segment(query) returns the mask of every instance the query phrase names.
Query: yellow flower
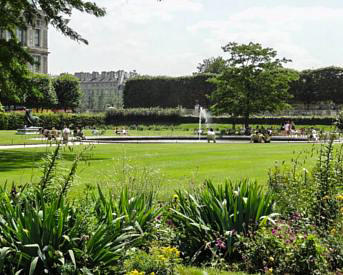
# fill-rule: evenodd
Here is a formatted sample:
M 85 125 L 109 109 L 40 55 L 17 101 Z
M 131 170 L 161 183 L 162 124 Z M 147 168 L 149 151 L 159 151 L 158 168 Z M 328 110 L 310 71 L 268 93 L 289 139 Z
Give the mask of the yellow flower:
M 343 201 L 343 194 L 339 195 L 335 198 L 338 200 Z
M 179 198 L 177 194 L 174 194 L 173 197 L 173 201 L 176 202 L 177 202 Z
M 125 275 L 143 275 L 146 273 L 144 272 L 139 272 L 139 271 L 135 269 L 135 270 L 129 272 Z
M 273 268 L 269 268 L 266 272 L 266 274 L 272 274 L 273 272 Z
M 272 263 L 274 260 L 275 259 L 271 256 L 270 255 L 269 259 Z
M 336 229 L 334 227 L 331 231 L 331 234 L 334 235 L 336 234 Z

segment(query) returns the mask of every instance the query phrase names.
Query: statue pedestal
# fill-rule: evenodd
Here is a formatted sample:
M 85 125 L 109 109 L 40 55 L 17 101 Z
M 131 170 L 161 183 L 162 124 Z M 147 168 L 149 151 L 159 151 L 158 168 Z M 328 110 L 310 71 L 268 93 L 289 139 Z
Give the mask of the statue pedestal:
M 26 127 L 21 129 L 17 129 L 17 133 L 15 134 L 21 135 L 36 134 L 40 134 L 40 131 L 41 127 L 36 127 L 32 126 L 30 127 Z

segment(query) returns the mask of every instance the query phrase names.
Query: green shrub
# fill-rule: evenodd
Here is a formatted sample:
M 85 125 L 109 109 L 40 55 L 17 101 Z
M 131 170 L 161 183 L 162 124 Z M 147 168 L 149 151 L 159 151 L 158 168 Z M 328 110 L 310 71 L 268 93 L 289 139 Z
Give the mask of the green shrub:
M 110 228 L 113 224 L 113 219 L 117 217 L 122 217 L 122 219 L 115 225 L 121 228 L 129 227 L 135 228 L 142 238 L 144 233 L 149 233 L 153 228 L 153 223 L 156 219 L 163 209 L 156 206 L 153 202 L 154 196 L 154 192 L 138 194 L 135 196 L 130 196 L 127 187 L 123 188 L 118 198 L 116 198 L 110 194 L 108 199 L 105 198 L 99 186 L 98 187 L 99 198 L 95 206 L 95 210 L 100 223 L 106 223 Z
M 124 263 L 125 270 L 127 270 L 128 274 L 135 274 L 131 271 L 145 272 L 142 274 L 160 274 L 162 275 L 175 274 L 176 268 L 180 261 L 180 252 L 177 248 L 173 247 L 164 247 L 152 246 L 147 253 L 145 250 L 136 250 L 134 249 L 128 252 L 128 259 Z
M 342 181 L 343 183 L 343 145 L 334 148 L 332 138 L 329 142 L 320 146 L 318 157 L 315 167 L 310 171 L 304 168 L 302 161 L 298 156 L 293 159 L 293 165 L 285 169 L 285 165 L 277 166 L 270 172 L 269 179 L 269 185 L 275 194 L 276 201 L 278 202 L 279 210 L 286 215 L 291 215 L 296 212 L 307 218 L 311 219 L 320 229 L 325 236 L 328 230 L 336 223 L 339 216 L 339 203 L 337 197 L 343 188 Z M 314 154 L 313 147 L 311 152 L 305 152 L 305 156 Z
M 327 251 L 316 235 L 297 232 L 286 224 L 279 224 L 275 227 L 271 228 L 261 228 L 253 236 L 241 238 L 240 243 L 241 244 L 240 251 L 242 254 L 242 267 L 250 272 L 257 272 L 273 274 L 325 274 L 329 273 L 329 265 L 325 255 Z
M 77 156 L 70 170 L 64 173 L 58 167 L 60 146 L 57 146 L 55 152 L 46 158 L 42 177 L 38 185 L 30 185 L 18 190 L 14 187 L 9 194 L 4 187 L 0 191 L 0 198 L 2 202 L 0 206 L 0 269 L 7 274 L 12 274 L 23 271 L 32 274 L 77 274 L 79 270 L 85 273 L 93 272 L 97 274 L 111 271 L 116 265 L 127 247 L 141 235 L 133 226 L 123 226 L 122 221 L 126 216 L 116 216 L 111 219 L 111 224 L 104 222 L 99 222 L 94 215 L 95 211 L 84 208 L 85 204 L 79 204 L 75 201 L 65 200 L 69 187 L 72 184 L 81 155 Z
M 215 187 L 212 183 L 208 181 L 204 189 L 191 193 L 183 191 L 177 191 L 176 200 L 172 209 L 172 218 L 176 227 L 180 232 L 180 248 L 186 255 L 191 262 L 196 261 L 200 262 L 206 260 L 211 256 L 213 261 L 219 254 L 221 258 L 229 258 L 233 251 L 233 244 L 237 234 L 246 234 L 249 229 L 257 229 L 260 223 L 265 223 L 269 215 L 273 214 L 273 206 L 274 202 L 271 193 L 263 191 L 261 186 L 245 181 L 234 184 L 230 182 Z
M 113 109 L 107 111 L 105 117 L 106 124 L 137 124 L 135 125 L 144 124 L 152 124 L 159 123 L 163 124 L 164 123 L 168 124 L 177 123 L 182 123 L 184 120 L 183 113 L 182 109 L 178 108 L 173 108 L 175 109 L 170 108 L 166 109 L 156 107 L 154 108 L 144 108 L 122 109 Z

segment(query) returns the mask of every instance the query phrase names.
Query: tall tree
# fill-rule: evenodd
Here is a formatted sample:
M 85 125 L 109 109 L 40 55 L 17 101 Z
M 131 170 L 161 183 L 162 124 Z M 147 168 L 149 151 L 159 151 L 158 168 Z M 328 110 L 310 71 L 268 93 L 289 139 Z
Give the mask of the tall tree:
M 52 79 L 48 75 L 40 74 L 35 74 L 31 76 L 31 89 L 25 96 L 24 104 L 28 107 L 35 108 L 49 109 L 55 107 L 58 103 L 56 94 L 53 86 Z
M 17 101 L 21 98 L 26 90 L 29 83 L 29 72 L 26 65 L 28 63 L 34 64 L 32 57 L 28 54 L 27 50 L 21 46 L 15 34 L 17 29 L 25 29 L 27 25 L 35 26 L 36 19 L 44 20 L 63 34 L 73 39 L 88 44 L 87 40 L 70 27 L 68 19 L 74 10 L 76 10 L 97 16 L 105 16 L 105 10 L 98 7 L 95 3 L 82 0 L 0 0 L 0 100 L 3 101 L 7 99 Z M 1 37 L 1 32 L 8 31 L 12 38 L 7 41 Z
M 270 48 L 263 48 L 259 43 L 239 44 L 232 42 L 223 47 L 224 52 L 228 53 L 231 56 L 226 61 L 226 67 L 220 74 L 209 80 L 216 85 L 216 90 L 211 94 L 212 110 L 215 114 L 227 113 L 233 116 L 244 116 L 245 127 L 249 127 L 249 117 L 253 114 L 266 111 L 273 112 L 285 108 L 290 95 L 288 92 L 290 82 L 298 79 L 298 72 L 285 68 L 281 65 L 291 60 L 277 58 L 277 52 Z
M 198 73 L 211 73 L 218 74 L 222 72 L 225 68 L 226 66 L 226 62 L 223 57 L 219 57 L 214 57 L 206 59 L 203 60 L 201 64 L 200 62 L 197 67 Z
M 80 88 L 80 82 L 78 78 L 72 75 L 68 74 L 62 74 L 62 75 L 56 78 L 53 83 L 54 87 L 58 100 L 58 107 L 63 109 L 65 110 L 69 108 L 73 109 L 79 106 L 81 101 L 82 93 L 82 92 Z

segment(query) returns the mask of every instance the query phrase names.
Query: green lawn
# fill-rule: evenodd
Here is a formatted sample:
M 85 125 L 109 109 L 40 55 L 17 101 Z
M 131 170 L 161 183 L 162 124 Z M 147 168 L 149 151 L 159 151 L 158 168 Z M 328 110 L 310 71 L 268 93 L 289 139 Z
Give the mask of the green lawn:
M 242 178 L 250 178 L 264 185 L 268 177 L 268 171 L 276 162 L 289 161 L 299 153 L 311 150 L 313 145 L 301 143 L 241 144 L 192 144 L 117 144 L 97 145 L 92 149 L 87 151 L 85 156 L 87 160 L 80 163 L 78 174 L 79 178 L 73 187 L 72 194 L 76 195 L 81 192 L 86 185 L 94 185 L 110 186 L 130 177 L 134 177 L 138 180 L 146 181 L 146 184 L 158 184 L 162 195 L 169 195 L 177 188 L 184 188 L 194 184 L 200 184 L 206 179 L 212 179 L 215 183 L 222 182 L 227 178 L 235 180 Z M 37 181 L 41 169 L 42 159 L 47 152 L 53 149 L 45 148 L 6 150 L 0 150 L 0 176 L 1 182 L 16 182 L 22 184 L 31 180 Z M 66 165 L 70 165 L 73 158 L 73 154 L 85 146 L 77 146 L 70 149 L 66 147 L 62 149 Z

